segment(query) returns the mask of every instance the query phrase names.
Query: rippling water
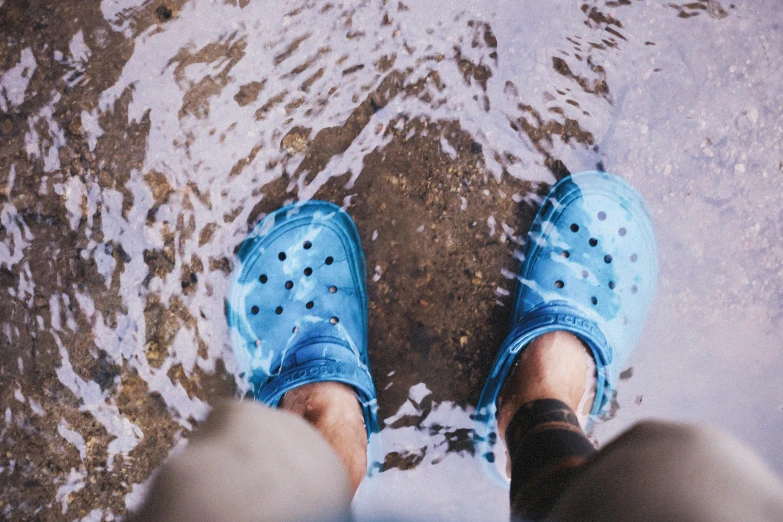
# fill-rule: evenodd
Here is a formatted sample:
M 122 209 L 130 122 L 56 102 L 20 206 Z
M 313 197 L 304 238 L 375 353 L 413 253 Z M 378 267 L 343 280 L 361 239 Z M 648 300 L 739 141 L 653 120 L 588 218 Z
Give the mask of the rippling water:
M 783 157 L 779 138 L 783 129 L 783 17 L 774 2 L 667 2 L 626 0 L 576 3 L 510 2 L 313 2 L 104 0 L 99 7 L 71 1 L 35 7 L 0 0 L 0 223 L 0 330 L 3 407 L 0 510 L 9 517 L 110 519 L 141 500 L 148 476 L 206 415 L 212 398 L 241 393 L 224 316 L 224 300 L 235 251 L 249 230 L 268 212 L 291 200 L 327 199 L 343 205 L 357 222 L 367 252 L 372 330 L 370 352 L 385 429 L 386 471 L 363 485 L 355 507 L 362 517 L 387 509 L 410 516 L 507 518 L 506 493 L 484 480 L 472 455 L 470 414 L 505 328 L 517 259 L 527 226 L 547 186 L 569 172 L 600 168 L 622 175 L 645 195 L 656 221 L 661 257 L 660 290 L 643 340 L 620 389 L 613 421 L 599 425 L 593 435 L 602 443 L 639 418 L 656 417 L 716 423 L 748 442 L 780 473 L 783 467 L 783 357 L 781 353 Z

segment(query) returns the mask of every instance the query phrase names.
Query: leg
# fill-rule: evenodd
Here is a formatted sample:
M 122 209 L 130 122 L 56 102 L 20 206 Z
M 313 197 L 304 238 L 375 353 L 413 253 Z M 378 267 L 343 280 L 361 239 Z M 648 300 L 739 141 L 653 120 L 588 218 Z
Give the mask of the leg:
M 350 501 L 367 468 L 368 435 L 377 431 L 376 396 L 367 354 L 367 305 L 364 258 L 355 224 L 345 212 L 333 204 L 314 200 L 281 208 L 260 222 L 239 250 L 228 297 L 227 317 L 239 370 L 246 375 L 256 400 L 274 409 L 251 404 L 227 405 L 212 416 L 183 454 L 165 466 L 139 518 L 197 520 L 288 520 L 349 518 Z
M 368 470 L 369 435 L 378 431 L 376 391 L 369 368 L 367 341 L 368 310 L 365 279 L 366 269 L 358 232 L 349 215 L 331 203 L 313 200 L 286 206 L 265 217 L 240 249 L 229 295 L 229 323 L 232 333 L 232 343 L 240 370 L 249 376 L 255 398 L 266 405 L 294 413 L 305 419 L 320 432 L 346 466 L 353 493 Z
M 513 515 L 518 518 L 589 521 L 664 520 L 728 521 L 739 520 L 783 520 L 783 484 L 753 452 L 734 439 L 711 428 L 652 422 L 638 424 L 597 453 L 579 426 L 575 412 L 579 403 L 589 397 L 582 396 L 586 380 L 590 378 L 583 345 L 576 337 L 563 331 L 537 337 L 525 351 L 505 384 L 499 400 L 498 426 L 509 450 L 512 470 L 511 507 Z
M 549 515 L 555 520 L 594 521 L 615 521 L 640 520 L 726 522 L 739 520 L 770 521 L 783 521 L 783 484 L 751 450 L 735 439 L 712 428 L 659 422 L 645 422 L 636 425 L 604 448 L 568 486 Z
M 583 398 L 588 380 L 590 357 L 582 342 L 571 333 L 557 331 L 539 336 L 525 349 L 505 384 L 498 401 L 498 429 L 509 450 L 511 469 L 511 509 L 515 516 L 527 519 L 538 519 L 546 515 L 569 482 L 595 450 L 581 429 L 575 412 Z M 593 403 L 590 395 L 587 402 Z
M 318 433 L 298 416 L 250 402 L 232 402 L 218 405 L 184 451 L 167 462 L 151 485 L 148 501 L 132 519 L 138 521 L 223 521 L 346 520 L 350 518 L 352 487 L 340 459 Z
M 286 394 L 281 404 L 282 409 L 297 414 L 312 424 L 327 441 L 346 467 L 352 488 L 351 495 L 355 492 L 367 471 L 367 437 L 362 412 L 353 389 L 341 383 L 327 381 L 305 385 L 293 389 Z
M 580 403 L 593 402 L 592 413 L 605 408 L 618 381 L 623 362 L 632 353 L 651 304 L 657 280 L 657 256 L 652 221 L 640 195 L 619 178 L 600 172 L 587 172 L 565 177 L 552 188 L 531 227 L 520 267 L 513 314 L 514 325 L 498 353 L 477 406 L 480 451 L 489 464 L 491 436 L 483 436 L 494 407 L 498 427 L 510 453 L 512 513 L 527 519 L 625 520 L 648 519 L 681 520 L 783 519 L 783 488 L 756 457 L 729 438 L 700 428 L 636 428 L 597 455 L 576 419 Z M 594 375 L 586 365 L 592 360 L 601 363 Z M 597 384 L 591 394 L 585 387 L 590 380 Z M 487 466 L 490 476 L 497 471 Z
M 592 451 L 576 417 L 586 414 L 584 427 L 609 405 L 625 360 L 631 355 L 652 302 L 657 279 L 657 254 L 651 217 L 640 195 L 620 178 L 603 172 L 584 172 L 565 177 L 552 187 L 531 225 L 518 272 L 511 328 L 498 352 L 477 405 L 478 446 L 486 472 L 495 479 L 504 480 L 492 463 L 494 438 L 490 430 L 494 419 L 506 439 L 514 469 L 512 487 L 520 512 L 542 513 L 546 506 L 537 506 L 534 492 L 520 493 L 530 487 L 545 490 L 541 477 L 559 469 L 549 480 L 561 481 L 575 462 L 583 461 Z

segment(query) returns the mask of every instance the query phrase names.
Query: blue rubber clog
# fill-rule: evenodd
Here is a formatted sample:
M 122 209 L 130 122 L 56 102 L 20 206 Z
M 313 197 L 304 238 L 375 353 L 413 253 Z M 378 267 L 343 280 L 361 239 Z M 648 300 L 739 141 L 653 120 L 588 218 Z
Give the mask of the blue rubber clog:
M 351 217 L 337 206 L 323 201 L 308 201 L 287 206 L 269 215 L 258 224 L 241 246 L 233 273 L 227 306 L 227 314 L 234 354 L 240 368 L 246 375 L 256 400 L 276 408 L 284 394 L 297 386 L 322 381 L 338 381 L 353 387 L 362 406 L 368 439 L 378 431 L 376 391 L 370 374 L 367 351 L 368 321 L 365 260 L 358 233 Z M 368 448 L 368 468 L 379 466 L 374 452 Z
M 501 475 L 494 463 L 493 442 L 497 440 L 495 418 L 497 397 L 518 354 L 538 335 L 557 330 L 569 331 L 581 338 L 591 351 L 597 367 L 597 385 L 587 429 L 611 401 L 623 363 L 634 349 L 651 305 L 657 282 L 657 251 L 651 216 L 640 195 L 629 185 L 618 177 L 607 173 L 592 171 L 572 175 L 563 179 L 552 188 L 535 218 L 528 235 L 519 272 L 510 333 L 499 350 L 477 406 L 476 420 L 480 454 L 489 474 L 507 485 L 509 479 Z

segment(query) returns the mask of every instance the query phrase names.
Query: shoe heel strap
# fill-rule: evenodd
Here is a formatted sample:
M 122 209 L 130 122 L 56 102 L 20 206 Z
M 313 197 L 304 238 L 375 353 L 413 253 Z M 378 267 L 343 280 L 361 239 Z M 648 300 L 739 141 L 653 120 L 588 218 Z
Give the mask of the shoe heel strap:
M 363 409 L 368 435 L 379 432 L 377 417 L 377 406 L 376 393 L 372 379 L 368 369 L 357 365 L 356 362 L 343 363 L 327 359 L 314 359 L 296 366 L 284 369 L 274 376 L 265 384 L 255 389 L 254 394 L 258 400 L 272 407 L 277 407 L 284 394 L 296 387 L 312 383 L 330 381 L 339 382 L 351 386 L 355 391 Z
M 477 420 L 488 420 L 494 413 L 494 406 L 503 384 L 507 377 L 518 354 L 526 348 L 532 340 L 543 334 L 560 330 L 571 332 L 582 340 L 588 346 L 596 363 L 597 379 L 596 397 L 591 412 L 591 420 L 607 405 L 611 398 L 612 383 L 607 380 L 607 367 L 612 364 L 613 352 L 598 324 L 568 302 L 554 301 L 543 305 L 524 314 L 510 331 L 498 353 L 497 359 L 493 365 L 494 371 L 490 375 L 478 404 Z

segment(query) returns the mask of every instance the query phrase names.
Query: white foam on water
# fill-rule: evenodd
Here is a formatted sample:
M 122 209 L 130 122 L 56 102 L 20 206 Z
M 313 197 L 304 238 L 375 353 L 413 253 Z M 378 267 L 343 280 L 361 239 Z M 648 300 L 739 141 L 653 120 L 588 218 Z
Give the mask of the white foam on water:
M 3 325 L 3 330 L 7 340 L 9 344 L 13 342 L 13 335 L 12 328 L 10 324 L 11 323 L 7 323 Z M 23 369 L 23 368 L 20 364 L 20 373 L 22 373 Z M 21 360 L 21 356 L 19 359 Z
M 69 46 L 69 48 L 72 59 L 76 62 L 84 64 L 88 60 L 92 53 L 84 40 L 84 35 L 82 30 L 80 30 L 73 36 Z
M 379 131 L 388 127 L 389 119 L 392 115 L 390 111 L 383 109 L 374 114 L 378 121 L 367 125 L 352 142 L 348 149 L 343 154 L 335 154 L 320 173 L 310 183 L 304 186 L 302 177 L 299 183 L 301 201 L 311 199 L 324 184 L 331 178 L 344 173 L 351 173 L 351 177 L 345 187 L 351 189 L 362 170 L 365 157 L 370 152 L 383 149 L 392 139 L 392 134 Z
M 30 244 L 32 235 L 23 220 L 19 215 L 17 209 L 9 202 L 5 202 L 0 209 L 0 224 L 4 227 L 7 240 L 0 244 L 0 267 L 4 267 L 10 270 L 24 259 L 24 251 Z M 22 292 L 22 288 L 17 287 L 18 291 Z
M 425 383 L 418 383 L 410 388 L 409 393 L 409 399 L 413 401 L 417 404 L 421 404 L 424 398 L 428 396 L 432 393 Z
M 496 231 L 496 227 L 497 223 L 495 218 L 494 215 L 490 215 L 487 219 L 487 224 L 489 228 L 489 237 L 493 237 L 495 235 Z
M 5 191 L 6 195 L 10 195 L 13 189 L 14 184 L 16 177 L 16 171 L 15 166 L 16 165 L 12 164 L 9 169 L 8 179 L 7 184 Z
M 61 364 L 56 370 L 59 380 L 78 398 L 82 401 L 81 410 L 90 412 L 97 421 L 101 423 L 109 434 L 115 437 L 108 445 L 107 450 L 109 457 L 107 464 L 111 468 L 113 464 L 114 456 L 119 454 L 126 455 L 142 440 L 144 435 L 139 427 L 132 423 L 120 413 L 114 400 L 108 392 L 103 392 L 98 384 L 93 381 L 86 381 L 75 373 L 71 364 L 68 351 L 56 333 L 52 332 L 53 337 L 57 345 L 62 359 Z
M 18 285 L 16 289 L 17 297 L 22 300 L 28 306 L 32 306 L 33 300 L 35 293 L 35 286 L 30 269 L 29 262 L 25 262 L 20 271 Z M 27 298 L 25 302 L 25 297 Z
M 72 229 L 77 231 L 80 222 L 84 214 L 82 206 L 83 200 L 86 195 L 85 184 L 77 177 L 71 177 L 65 184 L 63 195 L 65 202 L 65 207 L 69 214 L 69 221 Z
M 28 131 L 25 135 L 26 152 L 29 158 L 42 158 L 44 163 L 43 168 L 44 172 L 54 172 L 60 169 L 59 150 L 65 143 L 65 134 L 53 116 L 55 106 L 63 96 L 55 91 L 50 102 L 42 107 L 37 113 L 27 117 Z M 46 133 L 41 137 L 36 127 L 40 125 L 44 128 Z M 45 188 L 40 192 L 45 193 Z M 45 176 L 42 181 L 46 180 Z
M 145 482 L 133 484 L 131 487 L 130 491 L 125 497 L 125 508 L 131 513 L 137 511 L 143 504 L 148 495 L 150 487 L 155 479 L 156 473 L 154 472 Z
M 374 282 L 378 282 L 381 278 L 383 273 L 383 271 L 380 265 L 376 265 L 374 269 L 374 273 L 372 277 L 372 281 Z
M 57 427 L 58 432 L 66 441 L 75 446 L 79 453 L 82 460 L 86 459 L 87 453 L 87 449 L 85 440 L 81 434 L 69 428 L 69 423 L 62 417 Z
M 88 145 L 90 151 L 94 151 L 97 144 L 97 140 L 103 135 L 103 131 L 100 126 L 96 110 L 89 112 L 83 110 L 81 113 L 81 120 L 82 126 L 87 137 Z
M 61 503 L 62 509 L 62 514 L 66 513 L 69 504 L 71 500 L 72 495 L 80 491 L 84 488 L 85 484 L 84 480 L 87 478 L 87 472 L 83 469 L 78 470 L 75 468 L 71 468 L 66 483 L 58 487 L 55 497 L 55 501 Z
M 107 22 L 109 22 L 113 29 L 118 32 L 124 32 L 126 36 L 130 37 L 131 33 L 129 27 L 133 17 L 145 4 L 149 3 L 149 0 L 102 0 L 100 6 L 103 15 Z
M 28 118 L 28 123 L 29 131 L 25 133 L 25 151 L 29 159 L 40 158 L 40 151 L 38 147 L 39 136 L 35 128 L 34 128 L 32 119 Z
M 92 320 L 93 316 L 95 312 L 95 305 L 93 299 L 89 295 L 76 291 L 74 293 L 78 304 L 84 314 L 88 319 Z
M 189 376 L 192 374 L 196 362 L 197 354 L 193 347 L 198 344 L 192 332 L 187 328 L 184 327 L 179 329 L 169 350 L 170 355 L 177 360 L 182 365 L 186 375 Z
M 43 416 L 46 412 L 46 411 L 42 406 L 42 405 L 35 400 L 31 398 L 28 398 L 28 402 L 30 406 L 33 413 L 39 416 Z
M 82 252 L 82 256 L 86 258 L 91 256 L 95 262 L 97 271 L 103 278 L 107 289 L 111 287 L 112 278 L 117 264 L 112 254 L 107 252 L 106 245 L 90 242 L 87 249 Z
M 516 236 L 516 231 L 504 221 L 500 222 L 503 230 L 503 235 L 513 243 L 520 246 L 524 245 L 524 238 Z
M 468 431 L 473 429 L 472 409 L 465 409 L 448 402 L 432 405 L 431 411 L 418 425 L 394 429 L 387 427 L 380 433 L 385 452 L 420 455 L 422 460 L 411 470 L 391 469 L 363 481 L 354 500 L 353 511 L 357 520 L 477 520 L 509 520 L 508 491 L 494 484 L 481 470 L 478 458 L 470 455 L 469 451 L 450 451 L 447 435 L 452 436 L 459 430 Z M 408 415 L 420 416 L 422 411 L 414 406 L 412 401 L 407 402 L 387 421 L 387 425 Z M 410 397 L 418 403 L 431 393 L 422 382 L 410 389 Z
M 51 328 L 58 331 L 62 331 L 61 319 L 60 294 L 51 294 L 49 301 L 49 306 L 51 314 Z
M 80 519 L 79 518 L 79 522 L 100 522 L 104 520 L 113 520 L 114 516 L 109 512 L 104 513 L 104 510 L 97 508 L 92 510 L 85 516 Z
M 24 102 L 26 91 L 32 76 L 37 68 L 37 63 L 31 48 L 26 48 L 21 51 L 20 61 L 13 67 L 5 72 L 0 78 L 0 107 L 4 112 L 8 112 L 15 107 L 20 105 Z
M 447 154 L 451 160 L 456 160 L 458 156 L 456 149 L 452 146 L 444 136 L 441 136 L 440 140 L 440 144 L 443 152 Z

